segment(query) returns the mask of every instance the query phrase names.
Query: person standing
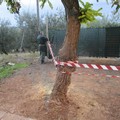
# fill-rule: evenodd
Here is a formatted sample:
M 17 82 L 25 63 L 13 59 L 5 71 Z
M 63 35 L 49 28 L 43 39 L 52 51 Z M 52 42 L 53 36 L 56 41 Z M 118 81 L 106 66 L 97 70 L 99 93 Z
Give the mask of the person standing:
M 47 42 L 48 40 L 45 36 L 44 37 L 42 33 L 38 33 L 40 34 L 37 36 L 37 41 L 39 45 L 40 57 L 41 64 L 44 64 L 45 62 L 45 56 L 47 56 Z

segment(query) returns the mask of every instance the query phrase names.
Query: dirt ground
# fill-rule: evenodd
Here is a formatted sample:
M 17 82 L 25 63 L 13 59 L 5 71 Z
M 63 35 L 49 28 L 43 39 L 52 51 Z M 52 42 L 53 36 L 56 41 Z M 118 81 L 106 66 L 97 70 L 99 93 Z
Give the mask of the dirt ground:
M 72 75 L 71 85 L 69 87 L 68 96 L 70 103 L 64 106 L 59 104 L 55 106 L 51 104 L 51 106 L 48 106 L 49 98 L 51 91 L 55 81 L 56 71 L 56 69 L 52 62 L 47 62 L 46 64 L 42 64 L 42 65 L 39 63 L 38 58 L 30 60 L 31 64 L 28 68 L 25 68 L 15 72 L 11 77 L 1 80 L 0 85 L 0 111 L 3 111 L 27 117 L 32 118 L 39 120 L 120 120 L 120 78 L 111 78 L 100 75 L 103 74 L 120 75 L 120 72 L 100 70 L 87 69 L 81 68 L 77 69 L 77 72 L 82 72 L 92 74 L 96 74 L 99 76 L 97 76 L 82 74 L 81 75 L 73 74 Z

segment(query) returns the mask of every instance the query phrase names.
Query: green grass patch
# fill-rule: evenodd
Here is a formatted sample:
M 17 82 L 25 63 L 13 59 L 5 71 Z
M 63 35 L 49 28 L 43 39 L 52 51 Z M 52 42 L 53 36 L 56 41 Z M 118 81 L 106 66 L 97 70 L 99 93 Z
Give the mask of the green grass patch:
M 3 77 L 4 78 L 11 76 L 14 72 L 16 70 L 27 67 L 29 65 L 22 63 L 18 63 L 12 66 L 8 65 L 7 65 L 0 67 L 0 81 Z

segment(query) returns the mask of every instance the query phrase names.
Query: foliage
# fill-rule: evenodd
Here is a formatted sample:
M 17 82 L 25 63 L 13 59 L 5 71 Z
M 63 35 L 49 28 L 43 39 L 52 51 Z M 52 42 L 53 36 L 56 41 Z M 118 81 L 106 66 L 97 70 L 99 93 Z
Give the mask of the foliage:
M 100 13 L 100 10 L 103 8 L 101 8 L 97 10 L 93 10 L 92 6 L 94 5 L 89 3 L 89 2 L 86 2 L 86 3 L 82 2 L 81 0 L 79 0 L 82 6 L 80 6 L 80 13 L 82 14 L 78 18 L 80 19 L 81 23 L 85 23 L 86 24 L 87 22 L 91 22 L 94 21 L 96 19 L 95 17 L 97 16 L 102 16 L 102 13 Z M 82 7 L 83 6 L 83 7 Z
M 91 4 L 88 2 L 84 3 L 84 2 L 81 1 L 83 0 L 79 0 L 80 4 L 81 4 L 80 7 L 80 16 L 77 18 L 79 19 L 81 23 L 85 23 L 86 24 L 88 22 L 94 21 L 96 16 L 102 16 L 102 13 L 101 15 L 100 10 L 103 8 L 97 9 L 99 10 L 95 10 L 92 8 L 92 4 Z M 41 2 L 42 7 L 44 7 L 45 3 L 49 1 L 50 0 L 40 0 Z M 49 4 L 50 6 L 51 8 L 51 4 Z
M 120 11 L 118 11 L 115 15 L 114 13 L 110 16 L 112 21 L 113 22 L 120 23 Z
M 20 31 L 19 38 L 17 42 L 19 43 L 19 47 L 20 49 L 22 38 L 23 40 L 23 47 L 21 47 L 29 51 L 33 51 L 34 52 L 37 48 L 37 46 L 36 37 L 38 33 L 37 32 L 37 22 L 36 24 L 37 19 L 35 14 L 32 14 L 26 13 L 25 12 L 19 16 L 16 16 L 16 18 L 17 24 L 20 29 Z M 24 33 L 24 37 L 23 35 Z
M 7 65 L 0 67 L 0 79 L 8 77 L 12 74 L 13 74 L 15 70 L 27 67 L 29 65 L 21 63 L 18 63 L 12 66 L 8 65 Z
M 0 53 L 3 53 L 2 49 L 1 44 L 3 45 L 4 49 L 7 53 L 12 52 L 18 52 L 19 48 L 20 48 L 23 35 L 24 34 L 22 49 L 23 47 L 25 51 L 34 52 L 38 49 L 36 40 L 37 32 L 37 22 L 36 24 L 37 19 L 35 14 L 25 13 L 25 12 L 20 15 L 21 16 L 16 15 L 15 19 L 16 19 L 18 27 L 12 27 L 10 26 L 10 22 L 8 21 L 1 20 L 0 23 L 1 24 L 0 29 Z M 49 21 L 49 29 L 65 29 L 66 27 L 66 21 L 64 15 L 66 14 L 63 11 L 58 9 L 56 14 L 47 14 L 47 17 Z M 45 32 L 46 23 L 45 20 L 46 16 L 42 16 L 40 23 L 41 30 Z
M 15 13 L 19 14 L 19 11 L 21 7 L 20 3 L 18 1 L 14 0 L 0 0 L 0 4 L 4 1 L 6 2 L 7 8 L 11 13 Z
M 111 7 L 117 6 L 116 7 L 116 9 L 114 14 L 116 14 L 120 8 L 120 1 L 118 0 L 111 0 L 112 2 L 112 6 Z M 106 0 L 107 4 L 109 0 Z M 98 3 L 100 0 L 97 0 Z
M 59 30 L 67 28 L 66 27 L 66 23 L 64 10 L 63 12 L 61 9 L 57 9 L 57 12 L 54 14 L 47 14 L 47 16 L 46 16 L 48 20 L 49 29 L 51 30 L 52 29 L 58 29 L 56 30 L 60 29 Z
M 53 8 L 52 3 L 51 4 L 50 0 L 39 0 L 41 4 L 42 9 L 47 1 L 47 3 L 48 3 L 51 8 Z
M 78 17 L 81 23 L 85 23 L 94 21 L 96 18 L 94 17 L 98 16 L 102 16 L 102 14 L 100 12 L 101 8 L 97 10 L 95 10 L 92 8 L 92 4 L 91 4 L 88 2 L 85 3 L 81 0 L 79 0 L 80 4 L 81 4 L 80 7 L 80 16 Z M 12 13 L 19 13 L 19 11 L 20 7 L 21 7 L 19 2 L 17 1 L 19 0 L 4 0 L 7 4 L 8 10 Z M 115 6 L 116 6 L 116 12 L 114 13 L 118 12 L 118 11 L 120 7 L 120 5 L 119 0 L 112 0 L 112 7 Z M 45 3 L 48 3 L 51 8 L 53 8 L 52 4 L 50 0 L 39 0 L 40 3 L 42 8 L 44 7 Z M 0 2 L 1 4 L 3 0 L 1 0 Z M 97 0 L 95 1 L 99 1 L 101 0 Z M 107 2 L 109 1 L 107 0 L 106 0 Z
M 119 12 L 117 13 L 114 15 L 114 14 L 111 16 L 103 16 L 102 19 L 98 19 L 95 21 L 88 24 L 88 27 L 93 28 L 102 28 L 115 27 L 119 27 L 120 25 L 120 18 L 119 20 L 120 16 L 120 13 Z
M 6 53 L 12 50 L 14 46 L 13 44 L 16 39 L 15 36 L 17 35 L 16 32 L 15 28 L 11 28 L 10 26 L 10 22 L 8 21 L 0 20 L 0 25 L 1 23 L 0 30 L 0 53 Z
M 113 0 L 112 8 L 114 6 L 116 6 L 116 10 L 114 14 L 116 14 L 120 8 L 120 1 L 118 0 Z

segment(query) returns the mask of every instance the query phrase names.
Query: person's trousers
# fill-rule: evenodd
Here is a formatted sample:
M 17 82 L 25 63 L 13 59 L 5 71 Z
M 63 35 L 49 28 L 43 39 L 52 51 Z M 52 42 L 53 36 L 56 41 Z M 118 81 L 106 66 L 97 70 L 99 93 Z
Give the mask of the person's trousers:
M 40 59 L 41 63 L 44 63 L 45 57 L 45 52 L 41 51 L 40 52 Z

